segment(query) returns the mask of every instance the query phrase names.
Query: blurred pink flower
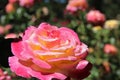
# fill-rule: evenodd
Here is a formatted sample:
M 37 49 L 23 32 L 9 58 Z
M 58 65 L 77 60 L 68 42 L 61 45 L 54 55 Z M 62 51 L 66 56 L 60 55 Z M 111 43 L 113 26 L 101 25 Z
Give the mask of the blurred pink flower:
M 12 3 L 8 3 L 5 8 L 5 10 L 7 13 L 11 13 L 15 11 L 15 8 L 13 4 Z
M 18 35 L 14 33 L 10 33 L 8 34 L 4 37 L 5 39 L 12 38 L 17 38 L 18 36 Z
M 17 2 L 19 0 L 8 0 L 10 1 L 8 2 L 13 4 Z
M 29 7 L 33 6 L 34 2 L 34 0 L 19 0 L 19 2 L 20 6 L 29 8 Z
M 2 35 L 6 33 L 7 31 L 8 33 L 11 28 L 12 30 L 12 25 L 8 24 L 4 26 L 0 26 L 0 35 Z
M 66 9 L 71 12 L 76 12 L 78 10 L 86 10 L 86 9 L 88 6 L 88 4 L 86 0 L 69 0 L 68 4 L 67 5 Z
M 0 67 L 0 80 L 12 80 L 11 77 L 12 76 L 9 76 L 7 71 L 3 71 Z
M 4 26 L 5 33 L 6 32 L 8 32 L 11 28 L 12 30 L 12 25 L 10 24 L 8 24 Z
M 87 21 L 93 24 L 103 24 L 105 20 L 105 15 L 100 12 L 101 11 L 96 10 L 92 10 L 88 12 L 86 16 Z
M 114 45 L 110 44 L 106 44 L 104 47 L 104 52 L 108 54 L 116 54 L 118 51 L 116 47 Z
M 17 74 L 17 75 L 28 78 L 33 77 L 35 77 L 41 80 L 52 80 L 53 78 L 61 80 L 63 80 L 68 77 L 70 77 L 80 80 L 86 77 L 91 73 L 89 72 L 92 66 L 87 60 L 85 60 L 86 57 L 88 53 L 88 50 L 87 45 L 81 42 L 80 41 L 76 33 L 72 30 L 65 27 L 58 28 L 49 24 L 45 23 L 41 23 L 38 28 L 37 28 L 33 26 L 29 27 L 25 32 L 25 33 L 20 41 L 16 42 L 12 42 L 11 46 L 14 56 L 10 57 L 9 58 L 9 63 L 11 70 Z
M 0 35 L 3 34 L 4 34 L 4 27 L 2 26 L 0 26 Z

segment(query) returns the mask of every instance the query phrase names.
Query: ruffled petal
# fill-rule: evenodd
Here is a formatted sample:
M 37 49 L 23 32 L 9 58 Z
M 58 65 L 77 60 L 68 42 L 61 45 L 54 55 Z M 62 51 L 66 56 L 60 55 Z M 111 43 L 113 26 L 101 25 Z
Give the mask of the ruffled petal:
M 46 75 L 39 73 L 41 72 L 36 72 L 32 70 L 30 70 L 28 71 L 31 76 L 32 74 L 32 76 L 37 78 L 41 80 L 53 80 L 51 79 L 55 78 L 59 80 L 65 80 L 66 76 L 60 73 L 55 73 Z
M 37 65 L 41 68 L 50 69 L 51 67 L 49 64 L 44 61 L 43 61 L 39 59 L 39 60 L 37 59 L 33 59 L 33 63 Z
M 87 66 L 89 62 L 85 60 L 83 60 L 79 62 L 76 68 L 77 69 L 82 70 Z
M 44 75 L 46 74 L 41 74 L 41 72 L 39 72 L 35 71 L 30 68 L 23 66 L 25 65 L 20 64 L 17 57 L 13 56 L 14 57 L 9 57 L 9 63 L 11 70 L 17 74 L 19 76 L 26 77 L 24 78 L 28 78 L 32 77 L 30 76 L 35 77 L 41 80 L 52 80 L 54 78 L 58 79 L 63 80 L 67 77 L 66 76 L 60 73 L 54 73 L 48 74 Z M 14 63 L 13 64 L 13 62 L 14 62 Z
M 23 41 L 29 39 L 29 38 L 36 29 L 36 27 L 32 26 L 31 27 L 27 27 L 29 28 L 25 31 L 25 35 L 23 37 Z
M 81 60 L 83 61 L 80 61 L 76 67 L 76 69 L 75 70 L 71 70 L 71 73 L 70 71 L 69 76 L 79 80 L 80 78 L 80 80 L 86 78 L 90 73 L 91 67 L 92 69 L 92 64 L 85 60 Z
M 20 42 L 13 42 L 11 43 L 11 47 L 12 53 L 16 56 L 20 58 L 21 56 L 21 52 L 22 54 L 23 48 L 22 41 L 18 41 Z
M 67 38 L 71 40 L 73 40 L 71 41 L 79 44 L 80 44 L 80 41 L 77 35 L 74 31 L 70 29 L 65 27 L 62 27 L 58 29 L 61 31 L 62 36 L 60 37 L 65 38 Z M 65 36 L 69 34 L 71 36 Z
M 27 71 L 30 70 L 28 68 L 19 63 L 18 58 L 14 56 L 13 57 L 9 57 L 9 65 L 12 71 L 16 73 L 18 75 L 23 77 L 30 78 L 31 77 L 28 73 Z

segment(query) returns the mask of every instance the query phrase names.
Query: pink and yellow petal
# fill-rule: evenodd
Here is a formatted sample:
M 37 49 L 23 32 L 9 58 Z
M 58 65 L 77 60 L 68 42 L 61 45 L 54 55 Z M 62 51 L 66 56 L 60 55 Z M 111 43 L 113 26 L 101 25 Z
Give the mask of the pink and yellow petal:
M 29 27 L 25 32 L 25 35 L 23 37 L 23 41 L 29 39 L 30 37 L 37 28 L 33 26 Z
M 60 73 L 56 73 L 46 74 L 48 75 L 44 74 L 46 75 L 39 73 L 41 72 L 32 71 L 34 70 L 29 70 L 29 74 L 32 75 L 32 76 L 37 78 L 41 80 L 52 80 L 54 78 L 61 80 L 65 80 L 66 76 Z
M 19 42 L 12 42 L 11 45 L 12 48 L 11 49 L 14 55 L 18 57 L 18 58 L 22 58 L 21 55 L 21 54 L 23 51 L 23 46 L 22 41 L 17 41 Z
M 14 57 L 9 57 L 9 66 L 10 66 L 12 71 L 16 73 L 18 75 L 23 77 L 30 78 L 31 77 L 27 71 L 28 71 L 28 68 L 20 64 L 17 57 L 13 56 Z

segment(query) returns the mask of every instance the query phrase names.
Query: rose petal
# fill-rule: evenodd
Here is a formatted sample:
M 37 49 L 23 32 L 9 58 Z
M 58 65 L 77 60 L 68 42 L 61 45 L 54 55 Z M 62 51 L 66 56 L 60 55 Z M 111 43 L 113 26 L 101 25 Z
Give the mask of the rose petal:
M 43 51 L 39 51 L 37 50 L 35 51 L 34 52 L 34 53 L 42 56 L 43 54 L 43 56 L 47 55 L 45 56 L 52 55 L 60 55 L 64 53 L 62 52 L 49 52 L 45 51 L 47 52 Z
M 67 77 L 64 75 L 59 73 L 55 73 L 46 75 L 43 75 L 39 72 L 33 71 L 33 70 L 29 68 L 24 66 L 18 62 L 18 58 L 14 56 L 13 57 L 9 57 L 9 63 L 11 70 L 17 74 L 18 75 L 23 77 L 30 78 L 32 76 L 33 77 L 35 77 L 41 80 L 52 80 L 52 78 L 56 78 L 62 80 L 63 80 Z M 14 63 L 13 64 L 13 62 L 14 62 Z M 31 76 L 30 76 L 30 75 L 31 75 Z
M 85 60 L 83 60 L 79 62 L 76 68 L 77 69 L 82 70 L 87 66 L 89 62 Z
M 49 69 L 52 67 L 47 63 L 46 62 L 39 59 L 40 60 L 36 59 L 33 59 L 33 63 L 37 64 L 39 67 Z
M 13 54 L 18 57 L 20 58 L 21 56 L 21 52 L 22 54 L 23 48 L 22 41 L 18 41 L 20 42 L 12 42 L 11 45 L 12 49 L 11 49 Z
M 24 77 L 29 78 L 32 77 L 28 74 L 27 70 L 28 72 L 28 68 L 24 66 L 18 62 L 18 58 L 14 56 L 13 57 L 9 57 L 9 65 L 12 71 L 16 73 L 18 75 Z
M 77 45 L 75 51 L 77 54 L 74 55 L 79 56 L 81 54 L 85 53 L 88 49 L 87 45 L 86 45 L 83 43 L 80 44 L 82 45 Z
M 41 23 L 38 28 L 38 32 L 40 30 L 44 30 L 42 29 L 47 30 L 49 31 L 59 29 L 55 26 L 51 26 L 50 24 L 46 23 Z
M 64 37 L 62 35 L 62 38 L 67 38 L 67 37 L 74 42 L 74 41 L 79 44 L 80 44 L 80 43 L 79 39 L 77 35 L 74 31 L 70 29 L 65 27 L 62 27 L 58 29 L 61 31 L 61 35 L 63 33 L 65 33 L 67 36 L 68 34 L 72 36 L 68 36 Z
M 27 71 L 30 72 L 28 73 L 32 75 L 32 76 L 37 78 L 41 80 L 52 80 L 54 78 L 61 80 L 65 80 L 66 76 L 60 73 L 55 73 L 46 75 L 42 75 L 40 72 L 36 72 L 32 70 Z
M 77 45 L 75 51 L 75 56 L 79 56 L 81 59 L 85 59 L 88 53 L 88 49 L 87 45 L 86 45 L 83 43 L 80 44 L 82 45 Z
M 23 49 L 24 47 L 22 54 L 21 52 L 21 56 L 25 59 L 29 59 L 33 57 L 34 55 L 30 48 L 30 47 L 27 43 L 23 42 Z
M 50 61 L 48 62 L 60 61 L 68 60 L 69 61 L 75 61 L 77 58 L 73 56 L 69 56 L 65 58 L 55 58 L 47 61 Z
M 23 37 L 23 41 L 29 39 L 29 38 L 33 33 L 36 29 L 34 26 L 30 26 L 32 27 L 27 27 L 29 28 L 25 31 L 25 35 Z
M 81 60 L 83 61 L 80 61 L 78 65 L 77 65 L 75 70 L 72 70 L 69 74 L 70 76 L 78 80 L 81 80 L 86 77 L 90 74 L 90 71 L 92 67 L 92 64 L 85 60 Z

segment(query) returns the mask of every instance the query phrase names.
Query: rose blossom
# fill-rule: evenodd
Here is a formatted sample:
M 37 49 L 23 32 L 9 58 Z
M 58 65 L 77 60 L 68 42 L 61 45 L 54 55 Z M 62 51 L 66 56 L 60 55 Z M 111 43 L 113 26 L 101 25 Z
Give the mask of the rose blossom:
M 101 11 L 96 10 L 92 10 L 88 12 L 86 16 L 87 21 L 93 24 L 103 24 L 105 20 L 105 15 L 100 12 Z
M 0 35 L 4 35 L 4 34 L 9 32 L 10 29 L 12 29 L 12 25 L 8 24 L 4 26 L 0 25 Z
M 68 4 L 66 8 L 68 11 L 72 12 L 76 12 L 78 10 L 85 10 L 88 6 L 88 4 L 86 0 L 69 0 Z
M 7 32 L 14 27 L 10 24 L 8 24 L 4 26 L 5 33 L 6 32 Z
M 14 4 L 15 3 L 19 0 L 8 0 L 10 4 L 11 3 Z
M 100 26 L 96 26 L 92 27 L 93 32 L 100 32 L 98 31 L 102 30 L 102 27 Z
M 5 8 L 5 11 L 8 13 L 14 12 L 15 10 L 14 4 L 10 3 L 8 3 Z
M 0 35 L 4 34 L 4 27 L 0 25 Z
M 9 58 L 9 63 L 11 70 L 17 74 L 17 75 L 28 78 L 33 77 L 35 77 L 41 80 L 51 80 L 53 79 L 64 80 L 68 77 L 78 79 L 82 79 L 86 77 L 90 74 L 89 70 L 91 69 L 91 64 L 86 60 L 85 59 L 88 53 L 88 50 L 87 45 L 81 42 L 80 41 L 76 33 L 72 30 L 65 27 L 58 28 L 49 24 L 45 23 L 41 23 L 37 28 L 33 26 L 29 27 L 25 32 L 25 33 L 22 38 L 22 40 L 18 41 L 12 42 L 11 46 L 14 56 L 10 57 Z
M 116 54 L 118 50 L 117 49 L 114 45 L 110 44 L 106 44 L 104 47 L 104 52 L 108 54 Z
M 120 25 L 118 20 L 112 19 L 114 20 L 110 19 L 112 20 L 107 20 L 104 25 L 104 28 L 111 30 L 113 29 L 117 29 L 119 26 Z
M 20 6 L 29 8 L 29 7 L 33 6 L 34 2 L 34 0 L 19 0 L 19 2 Z

